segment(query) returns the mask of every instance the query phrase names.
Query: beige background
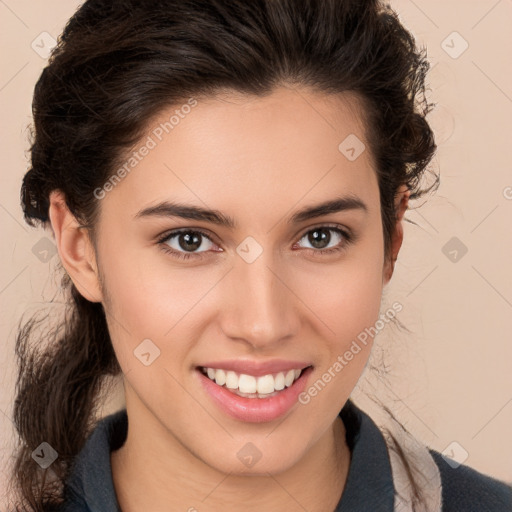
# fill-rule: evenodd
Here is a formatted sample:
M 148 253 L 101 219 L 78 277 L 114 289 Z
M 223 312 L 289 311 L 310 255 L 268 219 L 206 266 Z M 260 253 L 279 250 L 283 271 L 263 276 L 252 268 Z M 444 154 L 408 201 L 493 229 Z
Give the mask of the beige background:
M 512 0 L 458 1 L 395 0 L 391 3 L 422 46 L 426 45 L 431 63 L 429 100 L 437 103 L 437 109 L 429 116 L 435 130 L 439 149 L 432 166 L 441 173 L 441 189 L 418 210 L 408 212 L 406 216 L 418 225 L 406 224 L 405 240 L 393 280 L 386 291 L 385 305 L 398 301 L 405 307 L 398 318 L 414 332 L 410 337 L 388 326 L 379 336 L 373 364 L 381 364 L 382 347 L 391 372 L 385 380 L 369 373 L 353 394 L 364 408 L 377 411 L 361 392 L 367 390 L 381 398 L 416 437 L 439 451 L 455 449 L 451 455 L 482 472 L 512 483 L 512 392 L 511 379 L 512 341 L 510 331 L 512 307 L 512 235 L 512 177 L 511 168 L 512 86 L 510 73 Z M 0 0 L 0 36 L 3 49 L 1 60 L 0 101 L 2 109 L 0 219 L 2 230 L 0 288 L 2 338 L 0 412 L 1 497 L 11 459 L 14 436 L 11 415 L 14 387 L 14 336 L 21 314 L 38 310 L 55 287 L 57 256 L 43 264 L 31 250 L 47 234 L 24 225 L 19 204 L 20 183 L 27 166 L 28 135 L 33 87 L 45 63 L 43 40 L 48 45 L 49 35 L 56 38 L 80 2 L 68 0 Z M 121 406 L 123 398 L 120 394 L 105 408 L 106 413 Z M 454 236 L 456 246 L 445 246 Z M 462 256 L 462 243 L 468 251 Z

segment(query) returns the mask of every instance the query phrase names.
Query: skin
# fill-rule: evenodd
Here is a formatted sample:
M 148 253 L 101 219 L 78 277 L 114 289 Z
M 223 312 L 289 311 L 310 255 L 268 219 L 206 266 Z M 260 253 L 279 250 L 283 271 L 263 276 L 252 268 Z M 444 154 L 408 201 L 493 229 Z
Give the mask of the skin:
M 308 387 L 318 380 L 364 329 L 378 320 L 383 289 L 391 277 L 403 236 L 402 221 L 409 194 L 403 187 L 396 198 L 398 213 L 389 259 L 385 261 L 378 184 L 355 95 L 346 94 L 336 97 L 282 86 L 263 99 L 229 92 L 201 100 L 102 201 L 95 246 L 65 205 L 64 196 L 58 190 L 51 194 L 50 218 L 62 263 L 80 292 L 89 300 L 103 303 L 115 352 L 122 369 L 129 424 L 127 442 L 111 456 L 114 483 L 122 511 L 154 510 L 215 511 L 307 510 L 311 512 L 335 509 L 344 488 L 350 462 L 344 426 L 338 414 L 360 378 L 370 354 L 371 341 L 306 405 L 296 403 L 286 416 L 270 422 L 248 423 L 229 417 L 217 407 L 201 388 L 195 366 L 217 359 L 295 359 L 313 364 Z M 134 219 L 137 211 L 165 200 L 175 200 L 218 210 L 238 221 L 234 231 L 208 222 L 167 217 Z M 178 260 L 162 250 L 156 237 L 176 228 L 201 229 L 211 235 L 194 251 L 205 258 Z M 285 222 L 295 211 L 351 192 L 367 205 L 368 211 L 348 210 L 290 225 Z M 358 236 L 350 245 L 332 231 L 330 243 L 315 249 L 306 234 L 324 224 L 337 224 Z M 349 161 L 337 148 L 349 134 L 356 134 L 368 148 L 354 161 Z M 147 337 L 162 351 L 152 365 L 144 366 L 132 352 Z M 235 249 L 249 235 L 264 249 L 261 255 L 249 265 Z M 237 458 L 237 453 L 247 442 L 255 444 L 263 457 L 250 469 Z M 149 124 L 147 134 L 174 112 L 176 106 L 161 113 Z M 343 246 L 340 252 L 323 256 L 315 254 L 325 247 Z M 185 253 L 177 236 L 166 245 Z

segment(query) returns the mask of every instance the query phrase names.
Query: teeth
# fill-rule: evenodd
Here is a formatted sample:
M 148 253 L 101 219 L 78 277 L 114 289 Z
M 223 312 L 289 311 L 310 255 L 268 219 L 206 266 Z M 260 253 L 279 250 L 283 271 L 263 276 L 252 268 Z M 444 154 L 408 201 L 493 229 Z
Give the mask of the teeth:
M 255 377 L 244 374 L 241 374 L 239 378 L 238 389 L 243 393 L 255 393 L 257 389 L 257 381 Z
M 285 386 L 288 387 L 294 382 L 295 378 L 295 372 L 294 370 L 290 370 L 286 373 L 285 380 Z
M 267 375 L 258 377 L 257 382 L 257 392 L 260 394 L 269 394 L 275 391 L 274 383 L 274 379 L 272 375 Z
M 285 386 L 285 378 L 283 372 L 279 372 L 274 378 L 274 389 L 277 390 L 283 390 Z
M 218 385 L 223 386 L 241 396 L 256 397 L 265 397 L 274 395 L 276 391 L 281 391 L 286 387 L 290 387 L 294 381 L 298 379 L 302 373 L 302 369 L 293 369 L 286 372 L 280 372 L 274 375 L 270 374 L 257 377 L 245 374 L 237 374 L 236 372 L 210 368 L 202 368 L 202 370 L 211 380 L 215 381 Z
M 215 382 L 220 386 L 224 385 L 226 381 L 226 374 L 224 370 L 216 370 L 215 377 Z
M 229 389 L 237 389 L 238 387 L 238 377 L 235 372 L 231 371 L 228 371 L 226 375 L 226 387 Z M 216 371 L 213 369 L 209 368 L 208 371 L 208 375 L 211 379 L 210 375 L 210 371 L 212 372 L 214 376 L 215 376 Z M 213 380 L 215 380 L 215 377 L 214 378 Z

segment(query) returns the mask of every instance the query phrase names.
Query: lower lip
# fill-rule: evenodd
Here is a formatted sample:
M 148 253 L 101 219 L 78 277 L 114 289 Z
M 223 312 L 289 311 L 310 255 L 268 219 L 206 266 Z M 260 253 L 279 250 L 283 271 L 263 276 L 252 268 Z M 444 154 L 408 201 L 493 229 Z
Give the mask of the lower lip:
M 298 401 L 298 397 L 306 386 L 307 379 L 313 368 L 309 367 L 303 371 L 298 379 L 289 387 L 281 391 L 276 395 L 266 398 L 248 398 L 239 396 L 218 385 L 204 374 L 200 369 L 196 370 L 199 375 L 202 384 L 205 390 L 223 412 L 241 421 L 257 423 L 268 422 L 276 419 L 285 414 Z

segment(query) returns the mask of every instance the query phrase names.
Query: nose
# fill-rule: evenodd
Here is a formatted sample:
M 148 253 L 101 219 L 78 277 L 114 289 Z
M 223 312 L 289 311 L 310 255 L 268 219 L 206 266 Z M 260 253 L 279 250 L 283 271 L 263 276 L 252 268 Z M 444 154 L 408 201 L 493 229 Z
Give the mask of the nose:
M 271 251 L 264 251 L 255 261 L 249 263 L 238 257 L 233 269 L 225 283 L 227 299 L 221 315 L 221 328 L 225 335 L 233 339 L 241 340 L 255 348 L 270 348 L 282 344 L 283 340 L 293 338 L 297 333 L 300 326 L 300 318 L 298 312 L 298 306 L 300 302 L 288 285 L 289 275 L 271 259 Z

